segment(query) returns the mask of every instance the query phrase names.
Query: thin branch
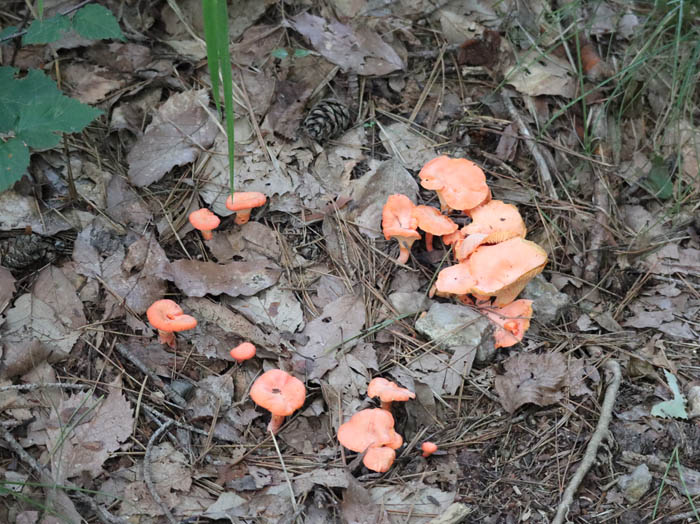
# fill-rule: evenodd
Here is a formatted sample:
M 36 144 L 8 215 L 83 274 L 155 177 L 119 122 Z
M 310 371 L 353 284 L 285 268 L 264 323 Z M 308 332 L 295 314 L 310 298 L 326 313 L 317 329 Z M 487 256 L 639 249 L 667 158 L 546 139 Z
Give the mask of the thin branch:
M 177 524 L 178 522 L 168 507 L 163 501 L 157 492 L 154 484 L 151 472 L 150 465 L 152 451 L 155 444 L 166 431 L 173 425 L 171 421 L 169 421 L 160 426 L 160 427 L 152 436 L 147 445 L 143 463 L 143 475 L 148 489 L 153 499 L 163 511 L 166 517 L 171 524 Z
M 575 474 L 570 481 L 563 495 L 556 514 L 550 524 L 563 524 L 577 490 L 594 461 L 599 447 L 603 439 L 607 434 L 613 410 L 621 380 L 621 372 L 620 365 L 614 360 L 608 360 L 603 367 L 612 374 L 612 378 L 606 390 L 599 420 L 595 430 L 589 442 L 584 455 Z

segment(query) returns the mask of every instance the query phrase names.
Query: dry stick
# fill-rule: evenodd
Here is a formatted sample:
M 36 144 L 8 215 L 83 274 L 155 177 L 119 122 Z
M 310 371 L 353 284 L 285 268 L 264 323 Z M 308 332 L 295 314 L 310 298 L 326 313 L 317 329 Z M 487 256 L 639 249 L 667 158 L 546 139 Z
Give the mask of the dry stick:
M 153 446 L 166 431 L 173 425 L 171 421 L 169 421 L 160 426 L 160 427 L 152 436 L 147 445 L 143 463 L 143 475 L 148 489 L 153 499 L 163 511 L 166 517 L 171 524 L 177 524 L 178 522 L 166 504 L 162 500 L 155 488 L 150 469 L 150 463 Z
M 574 496 L 583 479 L 595 460 L 598 448 L 603 439 L 607 434 L 609 425 L 612 417 L 612 412 L 621 380 L 621 372 L 620 365 L 614 360 L 608 360 L 603 367 L 612 373 L 612 379 L 606 390 L 599 420 L 595 430 L 587 446 L 585 453 L 577 470 L 566 489 L 563 495 L 556 514 L 550 524 L 563 524 L 565 517 L 568 512 Z
M 180 407 L 186 406 L 186 401 L 175 391 L 167 384 L 164 382 L 143 363 L 136 356 L 132 355 L 128 348 L 124 344 L 118 343 L 115 346 L 122 356 L 130 360 L 140 371 L 146 375 L 155 383 L 157 387 L 161 388 L 168 397 L 176 404 Z
M 127 521 L 113 515 L 108 511 L 97 504 L 92 498 L 81 492 L 79 487 L 65 480 L 63 487 L 72 491 L 72 495 L 84 504 L 88 505 L 95 513 L 103 524 L 127 524 Z M 0 436 L 9 445 L 10 449 L 36 473 L 40 478 L 45 476 L 51 478 L 49 474 L 44 467 L 25 451 L 8 430 L 0 425 Z
M 598 274 L 601 262 L 602 256 L 601 248 L 605 239 L 608 221 L 609 211 L 609 201 L 607 188 L 602 173 L 599 173 L 595 183 L 594 192 L 594 202 L 597 208 L 594 225 L 589 246 L 583 277 L 587 281 L 593 283 L 598 282 Z
M 530 152 L 538 168 L 541 181 L 543 185 L 552 199 L 558 200 L 558 196 L 556 192 L 549 168 L 542 154 L 539 149 L 539 145 L 530 131 L 527 125 L 521 117 L 510 99 L 505 92 L 501 92 L 501 98 L 512 120 L 517 124 L 520 134 L 527 138 L 524 141 Z
M 28 391 L 33 391 L 38 389 L 49 388 L 72 389 L 87 389 L 93 386 L 77 384 L 49 383 L 33 383 L 35 384 L 13 385 L 0 387 L 0 393 L 7 391 L 13 390 Z

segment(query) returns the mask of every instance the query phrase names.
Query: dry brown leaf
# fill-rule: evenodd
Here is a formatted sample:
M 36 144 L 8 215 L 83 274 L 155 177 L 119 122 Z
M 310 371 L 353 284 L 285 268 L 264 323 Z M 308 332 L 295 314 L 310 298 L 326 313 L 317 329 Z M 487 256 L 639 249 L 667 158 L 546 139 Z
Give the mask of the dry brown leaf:
M 152 52 L 150 47 L 143 45 L 132 43 L 125 43 L 114 42 L 110 43 L 100 43 L 89 47 L 86 51 L 87 58 L 99 65 L 122 73 L 133 73 L 139 70 L 146 68 L 152 60 Z
M 373 500 L 368 490 L 348 472 L 346 472 L 348 485 L 343 495 L 343 500 L 341 504 L 341 512 L 343 520 L 346 524 L 375 524 L 381 522 L 390 522 L 382 504 L 376 504 Z
M 114 220 L 122 224 L 135 230 L 143 230 L 153 217 L 151 212 L 135 191 L 131 187 L 123 177 L 117 175 L 112 177 L 107 188 L 107 206 L 105 213 Z
M 79 393 L 62 402 L 46 424 L 47 440 L 48 449 L 52 451 L 51 460 L 51 468 L 55 482 L 59 483 L 88 471 L 94 478 L 102 474 L 102 465 L 121 445 L 131 434 L 133 423 L 133 410 L 121 391 L 121 380 L 119 376 L 110 386 L 110 392 L 105 400 L 100 400 L 90 393 Z
M 301 305 L 292 291 L 276 286 L 253 296 L 231 300 L 232 307 L 256 324 L 284 332 L 293 333 L 303 324 L 304 317 Z
M 531 403 L 541 406 L 555 404 L 563 398 L 563 389 L 566 385 L 566 380 L 568 371 L 565 357 L 560 353 L 553 353 L 539 354 L 528 353 L 514 355 L 504 362 L 505 374 L 496 376 L 494 386 L 502 405 L 509 413 L 513 413 L 519 407 L 527 403 Z
M 328 60 L 344 69 L 362 75 L 384 75 L 404 67 L 404 63 L 396 52 L 390 45 L 383 41 L 379 35 L 367 26 L 365 19 L 360 18 L 354 19 L 354 28 L 334 20 L 328 21 L 323 18 L 306 13 L 302 13 L 290 19 L 290 26 L 311 41 L 312 46 Z
M 128 79 L 125 75 L 111 71 L 103 67 L 85 63 L 72 63 L 62 67 L 62 75 L 67 84 L 71 86 L 70 92 L 72 97 L 77 99 L 86 104 L 94 104 L 101 101 L 111 92 L 124 86 Z
M 193 420 L 209 419 L 224 412 L 231 406 L 234 390 L 233 380 L 231 375 L 216 376 L 214 375 L 206 377 L 198 382 L 194 388 L 194 395 L 188 401 L 186 408 L 188 416 Z
M 443 491 L 435 487 L 428 486 L 418 481 L 414 481 L 401 486 L 381 486 L 370 488 L 369 493 L 374 503 L 408 515 L 402 522 L 408 524 L 428 524 L 432 517 L 436 517 L 445 512 L 454 501 L 457 494 L 453 491 Z
M 217 295 L 224 293 L 235 298 L 241 295 L 250 296 L 275 284 L 281 275 L 281 271 L 277 265 L 271 262 L 231 262 L 227 264 L 219 264 L 212 262 L 189 260 L 176 260 L 170 264 L 158 274 L 162 277 L 173 282 L 187 297 L 202 297 L 208 294 Z
M 397 158 L 405 168 L 416 170 L 420 170 L 424 164 L 435 157 L 436 153 L 434 147 L 434 142 L 419 134 L 408 125 L 404 123 L 399 122 L 389 125 L 380 127 L 380 137 L 386 150 L 392 153 L 392 157 Z
M 337 364 L 337 352 L 350 350 L 359 341 L 351 339 L 360 333 L 364 326 L 365 320 L 365 307 L 361 297 L 353 295 L 346 295 L 327 305 L 319 316 L 308 323 L 302 334 L 308 338 L 306 345 L 297 348 L 297 353 L 291 358 L 295 369 L 301 373 L 305 373 L 308 379 L 320 378 L 328 371 L 334 368 Z M 344 341 L 348 342 L 332 351 L 329 350 Z
M 200 151 L 210 147 L 218 131 L 217 127 L 205 109 L 209 103 L 208 90 L 203 89 L 174 94 L 161 106 L 143 135 L 136 143 L 127 156 L 129 167 L 129 179 L 132 184 L 139 187 L 146 186 L 160 179 L 173 167 L 193 162 Z
M 254 65 L 259 66 L 269 59 L 269 53 L 283 42 L 284 34 L 284 29 L 278 25 L 263 25 L 251 26 L 244 32 L 240 41 L 233 46 L 231 54 L 232 60 L 237 64 L 243 66 L 249 66 Z
M 272 260 L 280 260 L 281 252 L 276 232 L 267 226 L 258 222 L 250 221 L 240 227 L 226 231 L 214 231 L 213 239 L 207 242 L 208 247 L 218 262 L 223 263 L 234 259 L 239 260 L 250 261 L 268 258 Z
M 554 95 L 570 98 L 574 96 L 577 86 L 575 79 L 570 73 L 570 69 L 567 63 L 550 54 L 545 58 L 533 53 L 525 53 L 520 55 L 515 65 L 505 73 L 507 82 L 512 85 L 520 92 L 529 96 Z
M 15 280 L 10 271 L 4 267 L 0 266 L 0 313 L 2 313 L 12 298 L 15 292 Z

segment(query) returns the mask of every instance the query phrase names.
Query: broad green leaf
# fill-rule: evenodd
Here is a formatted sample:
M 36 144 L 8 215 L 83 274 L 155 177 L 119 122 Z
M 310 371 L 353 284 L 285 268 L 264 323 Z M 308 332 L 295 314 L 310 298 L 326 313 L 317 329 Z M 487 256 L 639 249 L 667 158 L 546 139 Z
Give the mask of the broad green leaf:
M 651 411 L 651 415 L 666 418 L 688 419 L 688 415 L 685 408 L 686 401 L 681 392 L 676 377 L 665 369 L 664 371 L 668 384 L 673 393 L 674 397 L 672 400 L 660 402 L 652 407 Z
M 307 56 L 312 52 L 306 49 L 295 49 L 294 53 L 294 57 L 297 58 L 301 58 Z
M 0 31 L 0 41 L 1 41 L 10 36 L 13 35 L 18 32 L 18 27 L 16 26 L 8 26 L 1 30 Z
M 22 39 L 22 45 L 35 44 L 46 44 L 58 41 L 71 29 L 71 23 L 67 16 L 62 15 L 58 15 L 44 20 L 39 19 L 32 22 L 29 26 L 26 33 Z
M 72 20 L 73 27 L 77 33 L 85 38 L 92 39 L 112 39 L 125 40 L 117 20 L 111 11 L 103 6 L 96 4 L 89 4 L 78 10 Z
M 270 54 L 275 58 L 279 59 L 283 59 L 288 57 L 288 53 L 289 54 L 287 50 L 283 48 L 277 48 L 273 50 L 272 50 Z
M 25 142 L 29 147 L 44 148 L 54 147 L 61 137 L 55 132 L 66 132 L 71 133 L 80 131 L 99 115 L 101 111 L 61 94 L 54 81 L 38 70 L 31 69 L 24 78 L 15 78 L 16 69 L 8 67 L 0 67 L 0 127 L 3 132 L 14 131 L 16 136 Z
M 30 157 L 28 148 L 22 141 L 16 138 L 11 138 L 5 142 L 0 141 L 0 192 L 7 190 L 25 174 L 29 163 Z
M 657 155 L 652 160 L 652 166 L 645 180 L 645 188 L 656 197 L 663 200 L 673 197 L 673 185 L 672 174 L 669 169 L 667 162 L 661 157 Z

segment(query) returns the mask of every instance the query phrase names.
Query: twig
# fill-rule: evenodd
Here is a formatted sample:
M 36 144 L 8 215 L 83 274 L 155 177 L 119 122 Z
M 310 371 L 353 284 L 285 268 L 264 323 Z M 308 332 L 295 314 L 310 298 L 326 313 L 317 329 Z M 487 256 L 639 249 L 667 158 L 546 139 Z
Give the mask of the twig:
M 598 448 L 603 439 L 607 435 L 608 429 L 612 416 L 612 412 L 621 380 L 621 369 L 616 360 L 608 360 L 603 367 L 612 374 L 612 378 L 606 390 L 599 420 L 595 430 L 588 444 L 584 455 L 575 474 L 570 481 L 563 495 L 556 514 L 550 524 L 562 524 L 568 512 L 574 496 L 583 479 L 595 460 Z
M 150 463 L 153 447 L 163 434 L 173 425 L 171 421 L 169 421 L 160 426 L 160 427 L 152 436 L 147 445 L 143 463 L 143 475 L 148 489 L 153 499 L 163 511 L 166 517 L 171 524 L 177 524 L 178 522 L 166 504 L 165 504 L 156 490 L 154 484 L 151 474 Z
M 87 389 L 93 386 L 78 384 L 49 383 L 48 383 L 31 383 L 33 384 L 13 385 L 0 387 L 0 393 L 11 390 L 28 391 L 33 391 L 38 389 L 49 388 L 72 389 Z
M 597 208 L 594 220 L 593 228 L 585 264 L 583 278 L 589 282 L 598 282 L 598 275 L 602 257 L 601 247 L 605 238 L 607 228 L 609 212 L 609 201 L 607 188 L 602 173 L 599 173 L 594 186 L 594 202 Z
M 155 383 L 157 387 L 161 388 L 166 395 L 176 404 L 180 407 L 184 407 L 186 403 L 185 399 L 183 398 L 167 384 L 164 382 L 142 362 L 141 362 L 139 358 L 132 354 L 124 344 L 118 343 L 115 346 L 120 354 L 131 361 L 140 371 L 146 375 Z
M 501 98 L 511 118 L 517 124 L 520 134 L 527 138 L 524 141 L 532 156 L 537 166 L 541 181 L 547 192 L 552 199 L 558 200 L 558 195 L 554 186 L 549 168 L 540 150 L 537 142 L 534 138 L 527 125 L 521 117 L 510 99 L 505 92 L 501 91 Z
M 274 432 L 270 431 L 270 434 L 281 464 L 290 492 L 291 500 L 293 508 L 296 512 L 297 508 L 297 505 L 293 489 L 284 461 L 277 443 L 276 438 Z
M 79 487 L 65 480 L 63 488 L 68 488 L 67 491 L 81 502 L 89 506 L 104 524 L 128 524 L 126 520 L 113 515 L 108 511 L 97 504 L 92 498 L 81 492 Z M 12 451 L 36 473 L 41 478 L 51 479 L 49 472 L 35 459 L 25 451 L 8 430 L 4 426 L 0 425 L 0 435 L 6 442 Z
M 429 521 L 428 524 L 457 524 L 473 511 L 470 507 L 462 503 L 452 503 L 443 514 Z

